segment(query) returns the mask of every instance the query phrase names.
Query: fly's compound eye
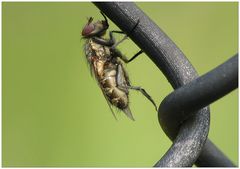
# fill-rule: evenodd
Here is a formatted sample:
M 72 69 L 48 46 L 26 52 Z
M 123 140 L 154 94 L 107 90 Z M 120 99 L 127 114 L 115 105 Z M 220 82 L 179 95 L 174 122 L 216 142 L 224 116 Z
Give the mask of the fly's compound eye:
M 94 30 L 94 26 L 91 22 L 91 24 L 88 25 L 88 24 L 83 28 L 82 32 L 82 36 L 87 36 L 91 34 Z
M 94 18 L 90 17 L 87 24 L 85 26 L 82 31 L 82 36 L 88 36 L 89 35 L 94 31 L 95 27 L 93 23 L 92 24 L 93 19 Z

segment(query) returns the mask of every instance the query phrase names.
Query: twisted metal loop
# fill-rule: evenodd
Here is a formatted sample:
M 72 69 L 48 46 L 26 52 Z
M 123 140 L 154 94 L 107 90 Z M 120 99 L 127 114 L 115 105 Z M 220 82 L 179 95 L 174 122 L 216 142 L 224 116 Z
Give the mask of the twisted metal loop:
M 233 90 L 237 88 L 238 84 L 238 55 L 236 55 L 221 65 L 211 71 L 187 84 L 182 87 L 177 89 L 167 96 L 162 102 L 159 108 L 159 121 L 163 129 L 168 136 L 173 140 L 180 127 L 180 132 L 184 137 L 185 133 L 183 132 L 190 132 L 185 128 L 187 128 L 185 123 L 193 123 L 192 122 L 195 113 L 200 113 L 197 110 L 210 104 L 216 100 L 222 97 Z M 234 166 L 234 164 L 229 160 L 208 140 L 203 148 L 202 153 L 198 159 L 199 160 L 195 163 L 199 166 L 205 166 L 210 167 L 217 166 L 221 167 Z M 187 137 L 179 138 L 179 135 L 174 142 L 182 142 L 181 147 L 177 146 L 174 143 L 170 152 L 170 149 L 167 153 L 155 166 L 165 166 L 166 162 L 171 160 L 173 156 L 179 156 L 179 154 L 185 154 L 186 150 L 181 148 L 189 145 L 188 141 L 192 142 L 191 138 L 185 138 Z M 201 137 L 199 134 L 194 137 Z M 178 158 L 180 160 L 184 160 L 184 158 Z M 175 152 L 171 152 L 173 148 Z M 179 139 L 181 141 L 175 141 Z M 174 153 L 179 151 L 180 153 Z
M 164 130 L 173 143 L 167 152 L 155 166 L 156 167 L 183 167 L 192 166 L 194 163 L 198 166 L 234 166 L 232 162 L 226 157 L 222 153 L 207 137 L 209 128 L 209 107 L 202 108 L 218 98 L 236 88 L 236 59 L 231 60 L 230 63 L 220 68 L 220 72 L 227 67 L 232 64 L 234 65 L 233 72 L 228 72 L 233 78 L 234 85 L 232 86 L 227 86 L 227 89 L 219 93 L 211 99 L 206 101 L 192 109 L 185 109 L 185 103 L 183 98 L 181 104 L 174 105 L 171 99 L 179 99 L 183 93 L 186 98 L 192 93 L 181 92 L 186 91 L 186 87 L 188 83 L 193 86 L 193 90 L 197 91 L 195 86 L 199 81 L 197 73 L 183 53 L 165 33 L 133 3 L 127 2 L 94 2 L 95 5 L 103 12 L 122 30 L 127 33 L 131 31 L 131 29 L 137 22 L 140 18 L 140 22 L 136 28 L 129 36 L 150 58 L 163 73 L 174 89 L 180 89 L 169 95 L 160 106 L 159 111 L 159 120 Z M 186 105 L 194 104 L 194 100 L 189 103 L 186 99 L 187 104 Z M 163 113 L 163 110 L 167 110 L 169 114 Z M 172 104 L 177 107 L 171 108 Z M 220 89 L 224 88 L 225 86 L 221 86 Z M 179 111 L 175 112 L 180 107 Z M 170 122 L 172 119 L 174 123 Z M 215 80 L 220 80 L 220 78 Z

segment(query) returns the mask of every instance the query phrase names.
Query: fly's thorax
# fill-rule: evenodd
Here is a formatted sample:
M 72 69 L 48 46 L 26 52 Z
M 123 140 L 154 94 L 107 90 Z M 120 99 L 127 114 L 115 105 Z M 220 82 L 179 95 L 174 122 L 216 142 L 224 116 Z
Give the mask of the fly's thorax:
M 104 67 L 105 61 L 101 60 L 98 60 L 93 62 L 94 68 L 99 78 L 102 79 L 103 77 L 104 71 Z
M 109 47 L 105 46 L 102 45 L 95 42 L 91 39 L 89 39 L 89 47 L 90 47 L 93 52 L 94 50 L 94 52 L 96 56 L 97 57 L 101 59 L 105 59 L 109 58 L 111 54 L 110 51 Z

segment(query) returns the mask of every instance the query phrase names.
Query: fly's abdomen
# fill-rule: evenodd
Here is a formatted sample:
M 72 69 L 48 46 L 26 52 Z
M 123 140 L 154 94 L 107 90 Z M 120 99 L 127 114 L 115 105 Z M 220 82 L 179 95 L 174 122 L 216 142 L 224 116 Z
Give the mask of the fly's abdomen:
M 128 95 L 123 91 L 116 87 L 115 89 L 114 87 L 114 89 L 111 96 L 111 103 L 115 105 L 117 107 L 121 109 L 123 109 L 127 107 L 128 105 Z
M 118 88 L 116 80 L 116 67 L 109 69 L 105 69 L 103 75 L 103 76 L 100 83 L 108 99 L 112 104 L 120 109 L 123 109 L 127 107 L 128 105 L 128 93 L 126 93 L 122 90 Z

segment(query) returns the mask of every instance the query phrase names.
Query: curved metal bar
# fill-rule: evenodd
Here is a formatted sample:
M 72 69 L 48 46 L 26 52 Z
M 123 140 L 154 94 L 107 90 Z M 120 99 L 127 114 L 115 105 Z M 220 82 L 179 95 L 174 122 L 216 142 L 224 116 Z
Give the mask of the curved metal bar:
M 167 132 L 169 137 L 172 137 L 177 134 L 176 132 L 183 121 L 191 115 L 195 111 L 209 105 L 210 104 L 238 87 L 238 55 L 231 58 L 224 63 L 202 76 L 196 79 L 180 88 L 177 89 L 168 95 L 161 103 L 159 110 L 159 121 L 163 130 Z
M 139 19 L 140 19 L 140 23 L 129 36 L 150 58 L 163 73 L 171 84 L 175 89 L 184 85 L 197 78 L 198 76 L 195 70 L 181 51 L 164 32 L 133 3 L 127 2 L 94 2 L 95 5 L 102 11 L 122 30 L 128 34 Z M 194 113 L 188 120 L 186 120 L 179 129 L 170 138 L 175 141 L 169 150 L 155 166 L 160 167 L 177 167 L 192 166 L 196 160 L 200 153 L 207 138 L 209 126 L 209 112 L 208 108 L 204 108 Z M 213 149 L 217 152 L 218 152 L 218 149 Z
M 194 111 L 195 111 L 210 104 L 238 87 L 238 55 L 236 55 L 216 68 L 202 76 L 196 79 L 182 87 L 177 89 L 167 96 L 162 102 L 159 108 L 159 112 L 158 116 L 162 129 L 167 133 L 169 137 L 173 138 L 177 133 L 179 127 L 184 121 L 186 119 L 192 115 Z M 223 155 L 220 151 L 216 151 L 216 147 L 209 141 L 208 141 L 196 163 L 197 165 L 202 166 L 218 166 L 222 167 L 227 166 L 234 166 L 234 164 Z M 162 165 L 162 159 L 161 159 L 156 165 Z M 166 160 L 170 160 L 168 157 Z

